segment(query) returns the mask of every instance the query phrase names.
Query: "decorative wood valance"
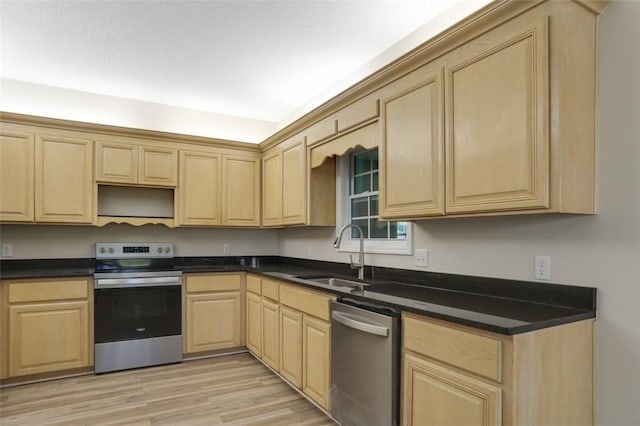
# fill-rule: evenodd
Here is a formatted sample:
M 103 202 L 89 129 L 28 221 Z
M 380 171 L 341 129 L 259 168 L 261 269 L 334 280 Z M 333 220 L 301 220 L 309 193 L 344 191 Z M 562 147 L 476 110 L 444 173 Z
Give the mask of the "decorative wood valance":
M 320 144 L 311 147 L 311 168 L 319 167 L 328 158 L 343 155 L 353 148 L 360 147 L 366 149 L 373 149 L 379 145 L 380 133 L 379 123 L 375 122 L 351 132 L 344 134 Z

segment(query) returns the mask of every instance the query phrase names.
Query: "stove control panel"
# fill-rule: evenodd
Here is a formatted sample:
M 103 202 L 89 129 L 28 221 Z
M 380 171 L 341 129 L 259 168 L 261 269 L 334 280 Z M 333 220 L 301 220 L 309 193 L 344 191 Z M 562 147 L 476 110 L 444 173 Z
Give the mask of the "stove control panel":
M 174 248 L 173 243 L 96 243 L 96 258 L 112 259 L 133 258 L 172 258 L 174 255 Z

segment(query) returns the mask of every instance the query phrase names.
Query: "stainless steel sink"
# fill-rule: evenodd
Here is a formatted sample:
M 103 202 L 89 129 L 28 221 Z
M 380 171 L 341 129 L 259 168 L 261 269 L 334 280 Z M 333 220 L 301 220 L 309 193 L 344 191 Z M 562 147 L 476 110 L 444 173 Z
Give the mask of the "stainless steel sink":
M 344 279 L 330 276 L 299 276 L 297 278 L 315 282 L 320 284 L 332 286 L 337 287 L 341 287 L 356 288 L 364 286 L 368 286 L 369 284 L 361 282 Z

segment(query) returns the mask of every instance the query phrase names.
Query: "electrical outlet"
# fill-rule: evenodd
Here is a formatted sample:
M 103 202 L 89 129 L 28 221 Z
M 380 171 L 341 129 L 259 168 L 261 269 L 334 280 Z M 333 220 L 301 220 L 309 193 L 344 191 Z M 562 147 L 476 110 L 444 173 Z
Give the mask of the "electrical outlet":
M 550 256 L 535 256 L 534 261 L 534 278 L 540 280 L 550 280 Z
M 224 244 L 223 245 L 223 253 L 226 255 L 230 254 L 231 251 L 230 244 L 226 243 Z
M 14 255 L 12 254 L 13 248 L 12 244 L 2 244 L 1 249 L 1 253 L 2 257 L 11 257 Z
M 416 249 L 414 252 L 414 262 L 416 266 L 428 267 L 428 251 L 425 249 Z

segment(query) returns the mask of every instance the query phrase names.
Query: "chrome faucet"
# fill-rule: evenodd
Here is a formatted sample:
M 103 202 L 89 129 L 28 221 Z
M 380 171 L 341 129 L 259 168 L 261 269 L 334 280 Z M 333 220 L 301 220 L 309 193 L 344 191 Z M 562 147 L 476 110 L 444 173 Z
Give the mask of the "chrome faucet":
M 341 228 L 333 244 L 336 249 L 340 247 L 342 236 L 344 232 L 347 228 L 352 228 L 356 229 L 359 233 L 360 246 L 359 257 L 358 262 L 354 264 L 351 253 L 349 256 L 352 269 L 358 269 L 358 279 L 363 280 L 364 278 L 364 235 L 362 230 L 359 226 L 352 224 L 347 224 Z

